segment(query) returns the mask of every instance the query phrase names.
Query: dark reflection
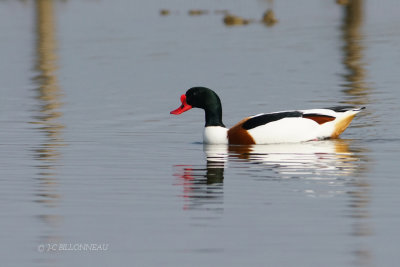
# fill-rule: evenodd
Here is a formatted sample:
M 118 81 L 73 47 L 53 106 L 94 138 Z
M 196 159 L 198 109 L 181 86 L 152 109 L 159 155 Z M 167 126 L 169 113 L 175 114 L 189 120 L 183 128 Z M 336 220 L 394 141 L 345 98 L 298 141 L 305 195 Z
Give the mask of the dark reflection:
M 206 166 L 188 166 L 176 165 L 175 167 L 177 170 L 175 176 L 179 177 L 180 181 L 179 184 L 184 187 L 182 197 L 185 199 L 184 210 L 199 209 L 203 209 L 217 211 L 223 211 L 223 184 L 225 163 L 226 153 L 221 153 L 218 147 L 224 151 L 226 151 L 226 146 L 216 146 L 216 153 L 207 154 Z M 204 146 L 204 150 L 207 151 L 208 146 Z
M 59 110 L 62 104 L 61 100 L 62 94 L 58 82 L 56 74 L 57 68 L 57 44 L 55 34 L 55 21 L 53 9 L 53 1 L 49 0 L 35 0 L 35 27 L 36 39 L 35 46 L 36 57 L 34 69 L 37 74 L 33 79 L 36 86 L 36 97 L 38 105 L 36 110 L 37 112 L 32 123 L 37 125 L 37 130 L 45 136 L 41 144 L 34 148 L 33 156 L 37 161 L 38 179 L 35 197 L 35 201 L 46 207 L 46 214 L 40 214 L 37 216 L 46 226 L 46 232 L 40 235 L 41 243 L 53 243 L 60 239 L 55 232 L 58 225 L 62 219 L 60 215 L 55 211 L 60 199 L 60 195 L 57 190 L 58 186 L 57 171 L 60 161 L 61 153 L 59 147 L 65 145 L 62 136 L 62 131 L 65 126 L 58 121 L 62 114 Z
M 371 91 L 366 80 L 366 75 L 365 63 L 363 57 L 364 50 L 362 29 L 364 17 L 364 0 L 350 0 L 347 4 L 343 6 L 343 22 L 341 26 L 342 36 L 344 44 L 343 49 L 343 63 L 347 72 L 344 76 L 345 82 L 343 91 L 348 97 L 345 103 L 355 105 L 366 105 L 370 102 L 369 95 Z M 363 237 L 372 235 L 372 228 L 369 221 L 370 215 L 369 209 L 371 198 L 371 186 L 368 180 L 362 175 L 358 175 L 347 185 L 352 189 L 347 192 L 349 197 L 348 216 L 354 220 L 351 235 L 359 237 L 361 241 Z M 372 254 L 369 248 L 361 242 L 352 252 L 355 257 L 355 264 L 362 266 L 368 266 L 372 264 Z

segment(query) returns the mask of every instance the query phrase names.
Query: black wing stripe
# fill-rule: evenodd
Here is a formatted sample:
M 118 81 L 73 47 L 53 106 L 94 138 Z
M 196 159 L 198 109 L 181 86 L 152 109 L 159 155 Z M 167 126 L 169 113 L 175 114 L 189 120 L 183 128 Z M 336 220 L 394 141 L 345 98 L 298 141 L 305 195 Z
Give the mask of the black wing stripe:
M 353 106 L 333 106 L 335 107 L 324 108 L 327 109 L 332 110 L 336 112 L 343 112 L 355 109 L 355 107 Z
M 265 124 L 285 118 L 292 117 L 302 117 L 302 113 L 298 111 L 291 111 L 287 112 L 282 112 L 274 113 L 264 114 L 251 118 L 245 122 L 244 122 L 242 126 L 245 130 L 249 130 Z

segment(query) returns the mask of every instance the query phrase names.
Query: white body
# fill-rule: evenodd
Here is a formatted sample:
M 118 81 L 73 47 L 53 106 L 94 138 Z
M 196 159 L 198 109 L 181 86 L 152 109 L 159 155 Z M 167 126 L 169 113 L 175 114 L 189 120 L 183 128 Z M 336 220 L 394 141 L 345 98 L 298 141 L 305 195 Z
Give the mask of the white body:
M 319 130 L 320 125 L 314 121 L 309 119 L 299 118 L 286 118 L 276 121 L 248 130 L 249 133 L 257 144 L 263 144 L 297 142 L 308 141 L 317 138 Z
M 290 143 L 297 142 L 301 142 L 329 138 L 335 130 L 335 126 L 343 120 L 358 113 L 361 109 L 355 109 L 342 112 L 336 112 L 330 109 L 310 109 L 308 110 L 299 110 L 304 114 L 316 114 L 337 117 L 334 120 L 320 124 L 311 119 L 300 117 L 289 117 L 274 121 L 268 123 L 248 130 L 248 134 L 252 137 L 256 144 Z M 205 144 L 228 144 L 228 129 L 220 126 L 210 126 L 205 127 L 203 139 Z M 264 114 L 259 114 L 252 117 L 253 118 Z

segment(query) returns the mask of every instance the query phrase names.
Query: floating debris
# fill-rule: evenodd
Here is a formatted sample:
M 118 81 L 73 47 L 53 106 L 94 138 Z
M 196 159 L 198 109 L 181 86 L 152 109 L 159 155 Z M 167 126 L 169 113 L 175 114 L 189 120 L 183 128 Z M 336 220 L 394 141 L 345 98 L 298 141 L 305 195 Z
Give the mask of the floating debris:
M 250 23 L 251 21 L 252 20 L 245 19 L 241 17 L 235 15 L 229 14 L 227 14 L 224 18 L 223 20 L 226 25 L 231 26 L 242 25 L 246 25 Z
M 207 14 L 208 12 L 207 10 L 195 9 L 191 9 L 193 10 L 189 10 L 188 13 L 189 15 L 193 16 L 197 16 Z
M 165 16 L 169 15 L 170 14 L 170 10 L 166 9 L 161 9 L 160 11 L 160 15 Z
M 277 20 L 273 11 L 274 10 L 268 9 L 264 14 L 262 20 L 262 22 L 266 24 L 267 26 L 271 26 L 278 22 L 278 20 Z

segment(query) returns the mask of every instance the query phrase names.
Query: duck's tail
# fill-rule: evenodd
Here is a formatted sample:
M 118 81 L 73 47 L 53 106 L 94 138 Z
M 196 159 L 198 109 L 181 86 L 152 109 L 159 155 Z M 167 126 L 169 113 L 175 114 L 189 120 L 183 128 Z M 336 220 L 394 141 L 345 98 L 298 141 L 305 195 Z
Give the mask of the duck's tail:
M 334 129 L 331 135 L 331 138 L 338 138 L 344 131 L 349 125 L 357 113 L 366 108 L 364 107 L 357 108 L 353 107 L 343 107 L 340 109 L 335 110 L 338 114 L 338 115 L 334 121 Z

